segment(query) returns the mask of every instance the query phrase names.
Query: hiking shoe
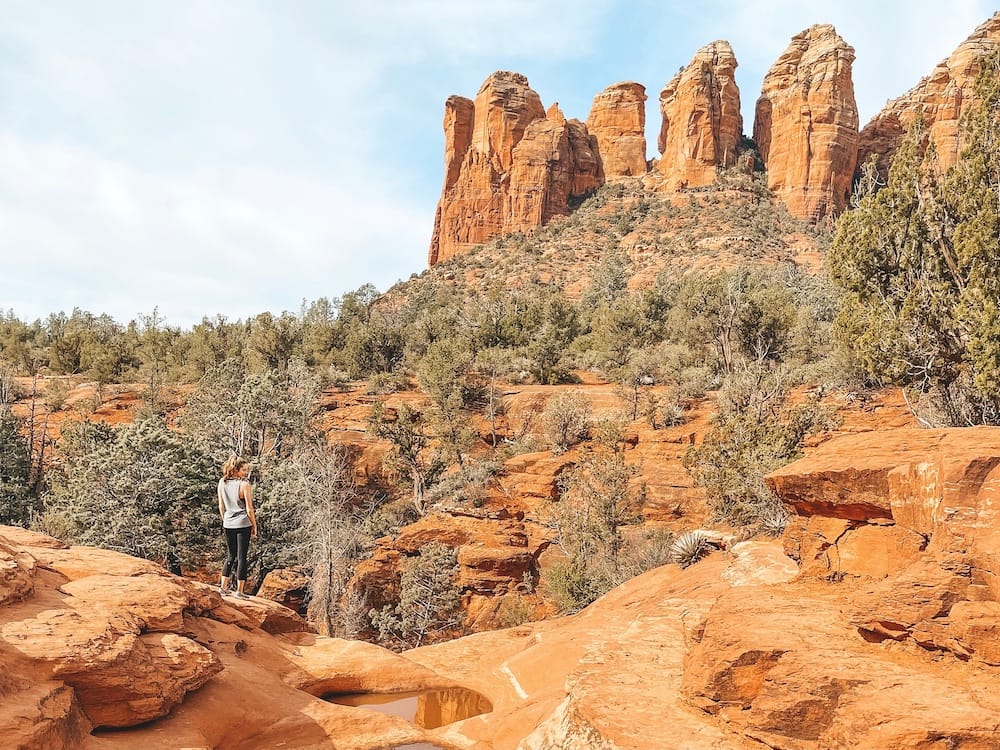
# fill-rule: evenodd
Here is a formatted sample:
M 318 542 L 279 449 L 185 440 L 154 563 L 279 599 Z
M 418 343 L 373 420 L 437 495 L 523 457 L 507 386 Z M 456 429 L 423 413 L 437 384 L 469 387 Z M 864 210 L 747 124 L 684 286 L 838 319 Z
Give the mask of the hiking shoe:
M 234 593 L 234 597 L 241 599 L 247 600 L 251 598 L 251 597 L 243 592 L 238 591 Z

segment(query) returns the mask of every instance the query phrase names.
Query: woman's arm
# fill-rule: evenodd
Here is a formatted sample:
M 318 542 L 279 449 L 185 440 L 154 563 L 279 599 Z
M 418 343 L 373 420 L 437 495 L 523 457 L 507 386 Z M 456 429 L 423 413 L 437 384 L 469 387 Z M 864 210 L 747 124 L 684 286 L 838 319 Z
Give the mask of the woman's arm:
M 257 525 L 252 498 L 253 494 L 252 487 L 249 482 L 244 482 L 241 488 L 243 492 L 243 498 L 246 503 L 248 516 L 251 522 L 251 537 L 257 537 Z
M 223 497 L 222 481 L 221 479 L 217 486 L 218 508 L 220 516 L 224 521 L 225 513 L 225 505 Z

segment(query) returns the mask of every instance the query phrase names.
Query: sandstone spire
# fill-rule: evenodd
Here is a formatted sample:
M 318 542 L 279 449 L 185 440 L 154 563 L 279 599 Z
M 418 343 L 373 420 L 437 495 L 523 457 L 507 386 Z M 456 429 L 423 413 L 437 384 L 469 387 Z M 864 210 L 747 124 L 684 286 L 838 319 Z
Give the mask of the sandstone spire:
M 595 138 L 589 134 L 585 125 L 575 119 L 567 121 L 561 110 L 554 103 L 543 119 L 532 122 L 513 153 L 513 164 L 509 176 L 509 186 L 504 199 L 504 232 L 523 231 L 545 224 L 554 216 L 568 213 L 569 198 L 582 196 L 603 184 L 604 178 Z
M 500 192 L 502 177 L 511 167 L 513 151 L 531 122 L 545 116 L 540 97 L 530 87 L 526 78 L 518 73 L 497 71 L 482 84 L 474 103 L 461 97 L 452 96 L 446 102 L 444 123 L 445 137 L 445 182 L 437 210 L 429 254 L 429 264 L 433 265 L 501 232 L 503 225 L 503 197 Z
M 768 173 L 768 184 L 784 201 L 794 216 L 815 221 L 827 215 L 834 215 L 845 208 L 850 191 L 857 153 L 858 135 L 858 117 L 852 78 L 853 49 L 839 36 L 832 25 L 815 25 L 793 37 L 789 46 L 766 74 L 756 108 L 754 135 Z
M 861 131 L 859 142 L 858 165 L 863 164 L 871 154 L 877 155 L 880 172 L 886 173 L 890 162 L 907 130 L 921 116 L 944 169 L 956 163 L 961 147 L 961 118 L 975 100 L 974 90 L 982 59 L 1000 46 L 1000 11 L 985 22 L 946 59 L 937 65 L 931 75 L 922 79 L 913 89 L 887 104 Z
M 736 150 L 742 135 L 739 92 L 734 75 L 737 62 L 731 46 L 726 41 L 716 41 L 699 49 L 689 65 L 676 75 L 659 94 L 662 123 L 658 144 L 662 156 L 657 167 L 670 184 L 693 186 L 709 184 L 715 179 L 717 167 L 733 165 L 736 159 Z
M 474 102 L 458 96 L 448 98 L 445 108 L 445 179 L 441 198 L 438 204 L 429 254 L 430 266 L 461 253 L 502 233 L 528 230 L 546 223 L 554 216 L 569 212 L 569 198 L 582 196 L 605 182 L 596 140 L 578 120 L 567 120 L 556 104 L 546 113 L 524 75 L 497 71 L 484 82 Z
M 609 86 L 595 97 L 586 122 L 587 131 L 596 138 L 605 176 L 609 179 L 627 176 L 638 176 L 646 173 L 645 102 L 647 98 L 644 85 L 633 82 L 621 82 Z

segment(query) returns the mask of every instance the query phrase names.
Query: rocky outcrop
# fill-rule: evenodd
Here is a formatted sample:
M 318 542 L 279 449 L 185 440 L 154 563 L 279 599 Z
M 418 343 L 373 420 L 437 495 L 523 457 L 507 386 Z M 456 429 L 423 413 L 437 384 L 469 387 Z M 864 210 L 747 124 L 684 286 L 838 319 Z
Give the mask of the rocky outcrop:
M 907 131 L 918 119 L 922 119 L 943 168 L 947 168 L 955 163 L 962 147 L 961 118 L 975 103 L 975 82 L 981 68 L 981 61 L 1000 44 L 1000 11 L 985 22 L 946 59 L 936 66 L 930 75 L 924 78 L 910 91 L 887 104 L 861 131 L 859 141 L 858 165 L 863 164 L 874 155 L 880 173 L 885 177 L 890 162 Z
M 399 718 L 335 705 L 320 698 L 327 693 L 388 692 L 459 687 L 455 683 L 375 645 L 316 636 L 292 611 L 257 597 L 246 601 L 220 597 L 214 587 L 171 575 L 157 565 L 108 551 L 67 546 L 54 539 L 0 525 L 0 591 L 6 594 L 0 604 L 0 745 L 13 750 L 105 750 L 110 747 L 177 748 L 310 748 L 324 746 L 362 750 L 433 741 L 426 731 Z M 102 728 L 115 728 L 113 733 L 93 731 Z
M 437 210 L 428 263 L 434 265 L 504 232 L 532 229 L 569 210 L 568 198 L 582 196 L 604 182 L 596 141 L 579 121 L 567 120 L 555 105 L 546 114 L 539 97 L 522 74 L 500 71 L 490 76 L 480 89 L 474 103 L 460 97 L 450 97 L 445 107 L 445 181 Z
M 908 640 L 935 650 L 950 651 L 966 660 L 981 651 L 984 633 L 1000 626 L 1000 619 L 985 625 L 1000 609 L 1000 430 L 986 427 L 936 430 L 904 429 L 837 438 L 821 446 L 814 454 L 768 475 L 767 482 L 797 516 L 785 534 L 786 550 L 800 559 L 804 573 L 838 579 L 848 576 L 872 582 L 857 599 L 853 623 L 870 639 Z M 987 644 L 988 662 L 996 658 L 995 649 Z
M 739 91 L 735 81 L 736 58 L 730 45 L 724 41 L 716 41 L 698 50 L 690 64 L 666 84 L 659 97 L 662 122 L 658 145 L 661 155 L 657 167 L 669 187 L 692 187 L 710 184 L 715 178 L 718 168 L 736 164 L 737 151 L 742 135 L 742 122 Z
M 620 177 L 639 176 L 646 173 L 645 102 L 647 98 L 644 85 L 634 82 L 619 82 L 608 87 L 594 98 L 586 123 L 587 131 L 596 138 L 605 177 L 609 180 Z
M 790 45 L 770 69 L 765 77 L 755 113 L 754 137 L 767 170 L 769 187 L 785 202 L 790 212 L 798 218 L 814 221 L 837 214 L 845 208 L 850 194 L 858 147 L 858 116 L 852 77 L 854 51 L 830 25 L 815 25 L 793 37 Z
M 503 232 L 526 231 L 545 224 L 554 216 L 567 214 L 569 210 L 569 199 L 587 194 L 603 184 L 604 178 L 595 138 L 589 135 L 586 126 L 576 120 L 568 121 L 555 103 L 549 108 L 544 119 L 537 120 L 529 125 L 522 138 L 513 151 L 508 183 L 503 202 Z
M 888 650 L 862 636 L 843 603 L 857 592 L 846 581 L 838 586 L 799 577 L 777 543 L 750 542 L 735 545 L 727 555 L 716 554 L 682 572 L 673 566 L 656 569 L 617 588 L 576 616 L 478 635 L 406 653 L 408 657 L 466 683 L 492 700 L 493 713 L 456 726 L 448 736 L 462 747 L 485 741 L 499 749 L 664 748 L 664 727 L 669 727 L 669 746 L 697 750 L 768 747 L 807 750 L 854 747 L 889 750 L 906 747 L 933 748 L 943 736 L 957 748 L 990 748 L 1000 721 L 1000 700 L 990 688 L 996 671 L 983 662 L 952 659 L 945 663 L 929 652 Z M 990 622 L 987 610 L 970 611 L 962 622 L 985 643 Z

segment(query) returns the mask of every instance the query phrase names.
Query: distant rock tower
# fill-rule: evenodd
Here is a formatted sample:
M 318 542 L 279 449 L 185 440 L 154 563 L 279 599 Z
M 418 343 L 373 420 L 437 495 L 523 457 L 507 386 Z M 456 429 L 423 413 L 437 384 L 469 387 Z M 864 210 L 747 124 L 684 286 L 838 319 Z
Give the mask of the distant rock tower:
M 622 82 L 611 85 L 595 97 L 586 122 L 587 130 L 596 138 L 605 176 L 609 180 L 620 177 L 641 176 L 647 172 L 645 126 L 645 102 L 647 98 L 644 85 L 633 82 Z
M 699 49 L 689 65 L 666 84 L 659 96 L 662 123 L 658 144 L 661 155 L 657 168 L 670 187 L 701 186 L 714 182 L 718 167 L 735 165 L 738 146 L 742 136 L 742 118 L 740 112 L 740 93 L 735 81 L 736 58 L 728 42 L 716 41 Z
M 445 104 L 445 181 L 436 213 L 428 259 L 430 265 L 462 253 L 502 233 L 530 229 L 547 223 L 553 216 L 569 213 L 569 199 L 588 193 L 603 184 L 604 176 L 595 140 L 579 120 L 567 120 L 556 105 L 546 112 L 537 93 L 531 89 L 525 76 L 517 73 L 501 71 L 492 74 L 479 89 L 475 102 L 452 95 Z
M 801 219 L 816 221 L 826 216 L 836 215 L 845 208 L 850 194 L 858 147 L 858 115 L 852 78 L 853 48 L 842 39 L 832 25 L 815 25 L 793 37 L 789 46 L 773 65 L 765 77 L 755 113 L 754 137 L 767 170 L 769 187 L 783 200 L 792 214 Z

